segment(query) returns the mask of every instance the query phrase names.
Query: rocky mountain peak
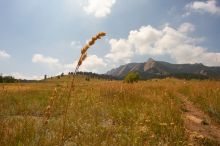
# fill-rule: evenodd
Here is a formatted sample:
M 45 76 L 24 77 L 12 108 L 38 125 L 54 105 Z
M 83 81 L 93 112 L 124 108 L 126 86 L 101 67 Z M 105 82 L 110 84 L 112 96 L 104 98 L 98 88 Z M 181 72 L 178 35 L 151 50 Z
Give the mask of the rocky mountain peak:
M 191 64 L 172 64 L 167 62 L 159 61 L 155 61 L 154 59 L 150 58 L 146 61 L 148 62 L 140 63 L 132 63 L 126 64 L 115 69 L 110 70 L 105 74 L 109 75 L 123 79 L 128 73 L 133 71 L 138 72 L 141 76 L 142 79 L 146 79 L 156 77 L 170 76 L 177 77 L 192 77 L 203 78 L 216 78 L 220 79 L 220 67 L 209 67 L 199 63 Z
M 150 58 L 146 61 L 149 62 L 154 62 L 156 61 L 152 58 Z
M 148 60 L 144 65 L 144 71 L 148 70 L 154 67 L 156 63 L 156 61 L 154 59 L 150 58 Z

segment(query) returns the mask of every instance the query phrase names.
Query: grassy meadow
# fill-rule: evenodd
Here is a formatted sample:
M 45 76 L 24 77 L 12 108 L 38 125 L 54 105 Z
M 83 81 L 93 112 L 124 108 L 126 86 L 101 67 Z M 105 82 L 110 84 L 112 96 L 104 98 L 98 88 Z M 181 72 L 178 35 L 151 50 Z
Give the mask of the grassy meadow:
M 214 120 L 220 124 L 220 82 L 218 81 L 211 81 L 207 80 L 205 81 L 193 81 L 187 82 L 187 84 L 178 89 L 179 93 L 180 93 L 189 98 L 189 100 L 193 102 L 195 105 L 196 106 L 200 108 L 211 116 Z
M 180 94 L 188 97 L 197 106 L 201 108 L 217 121 L 220 121 L 220 81 L 205 81 L 193 80 L 189 81 L 173 79 L 169 79 L 140 81 L 138 83 L 130 84 L 119 81 L 112 81 L 93 79 L 86 81 L 84 76 L 76 76 L 73 88 L 69 99 L 67 101 L 69 85 L 71 81 L 71 76 L 65 76 L 59 79 L 55 78 L 35 83 L 0 84 L 0 146 L 53 146 L 57 145 L 76 146 L 84 145 L 99 146 L 111 145 L 113 146 L 120 145 L 124 146 L 133 145 L 137 146 L 148 145 L 190 145 L 183 123 L 182 114 L 182 103 L 178 95 Z

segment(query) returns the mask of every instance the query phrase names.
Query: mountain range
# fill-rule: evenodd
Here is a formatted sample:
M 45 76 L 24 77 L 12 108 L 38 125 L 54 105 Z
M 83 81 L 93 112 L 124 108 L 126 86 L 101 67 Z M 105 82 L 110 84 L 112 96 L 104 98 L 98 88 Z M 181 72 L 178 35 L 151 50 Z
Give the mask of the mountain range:
M 191 78 L 208 79 L 220 79 L 220 67 L 212 67 L 206 66 L 200 63 L 192 64 L 172 64 L 167 62 L 161 61 L 155 61 L 154 59 L 150 58 L 147 62 L 141 63 L 131 63 L 123 65 L 117 68 L 111 70 L 106 73 L 106 74 L 110 76 L 117 77 L 118 79 L 122 79 L 130 72 L 138 72 L 139 74 L 141 79 L 158 78 L 173 77 L 182 78 L 193 79 Z

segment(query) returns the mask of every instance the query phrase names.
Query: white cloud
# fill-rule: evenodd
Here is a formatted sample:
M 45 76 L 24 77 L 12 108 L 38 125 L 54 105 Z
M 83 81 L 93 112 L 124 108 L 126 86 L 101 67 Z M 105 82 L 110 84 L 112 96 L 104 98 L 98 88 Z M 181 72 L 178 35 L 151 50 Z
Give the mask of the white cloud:
M 34 56 L 32 58 L 32 62 L 37 63 L 42 63 L 51 65 L 55 65 L 59 64 L 59 60 L 55 58 L 49 57 L 47 57 L 41 54 L 34 54 Z
M 82 64 L 79 69 L 79 71 L 95 72 L 97 73 L 98 72 L 102 72 L 100 71 L 104 70 L 107 65 L 105 61 L 101 58 L 95 55 L 89 55 Z M 62 65 L 62 69 L 64 73 L 73 72 L 78 62 L 78 60 L 77 60 L 72 64 L 64 64 Z
M 32 62 L 36 63 L 40 63 L 48 66 L 59 74 L 63 72 L 64 73 L 73 72 L 78 62 L 78 60 L 73 62 L 74 63 L 61 63 L 58 59 L 51 57 L 47 56 L 46 58 L 44 55 L 40 54 L 34 54 L 32 58 Z M 98 57 L 99 56 L 93 55 L 89 55 L 83 63 L 81 67 L 80 68 L 81 71 L 98 72 L 102 71 L 106 66 L 107 65 L 103 59 Z
M 137 30 L 131 31 L 128 37 L 128 41 L 133 45 L 136 51 L 136 53 L 141 54 L 141 55 L 149 53 L 153 55 L 154 54 L 158 54 L 162 53 L 158 50 L 153 49 L 154 45 L 154 43 L 160 39 L 162 35 L 162 32 L 156 29 L 151 26 L 148 25 L 148 26 L 141 27 L 137 32 Z
M 9 54 L 5 51 L 4 50 L 0 50 L 0 59 L 7 59 L 11 57 L 10 54 Z
M 132 30 L 129 35 L 127 39 L 118 39 L 120 40 L 113 39 L 109 41 L 111 48 L 110 52 L 105 56 L 115 62 L 129 62 L 136 55 L 154 55 L 152 56 L 168 55 L 178 63 L 203 63 L 206 65 L 220 65 L 220 53 L 216 53 L 207 51 L 207 49 L 197 44 L 199 39 L 190 37 L 188 33 L 195 30 L 195 26 L 189 23 L 184 23 L 177 29 L 173 28 L 167 25 L 160 29 L 155 28 L 149 25 L 147 26 L 143 26 L 138 30 Z
M 114 39 L 111 39 L 109 42 L 109 43 L 111 46 L 110 54 L 109 52 L 105 57 L 108 59 L 109 59 L 114 62 L 119 62 L 121 61 L 126 63 L 130 62 L 131 58 L 134 54 L 134 52 L 133 52 L 131 44 L 126 40 L 122 39 L 118 40 Z
M 57 75 L 63 72 L 64 73 L 73 72 L 74 68 L 73 69 L 73 64 L 64 64 L 59 61 L 59 59 L 48 56 L 45 56 L 41 54 L 34 54 L 32 58 L 32 62 L 34 63 L 38 63 L 51 67 L 48 69 L 52 69 L 55 73 L 56 71 L 56 75 Z
M 114 4 L 115 4 L 116 0 L 88 0 L 87 3 L 88 4 L 83 7 L 84 11 L 88 14 L 91 14 L 95 16 L 96 17 L 104 17 L 111 13 L 111 9 Z
M 82 64 L 83 65 L 81 65 L 79 70 L 81 71 L 96 72 L 100 72 L 100 70 L 103 70 L 107 65 L 105 61 L 101 58 L 97 57 L 99 56 L 93 55 L 89 55 L 86 59 Z M 77 64 L 77 61 L 75 61 L 73 67 L 74 65 L 74 69 Z
M 195 26 L 193 24 L 189 23 L 183 23 L 183 25 L 182 23 L 178 29 L 179 32 L 184 33 L 193 32 L 195 30 Z
M 6 75 L 12 76 L 17 79 L 21 79 L 32 80 L 40 80 L 44 78 L 44 76 L 43 76 L 29 75 L 16 72 L 12 73 L 10 73 Z
M 220 7 L 217 6 L 217 4 L 216 0 L 207 0 L 206 2 L 200 1 L 195 1 L 186 5 L 186 9 L 189 11 L 186 13 L 186 16 L 191 14 L 189 13 L 192 11 L 194 11 L 202 13 L 206 12 L 212 14 L 216 14 L 220 15 Z

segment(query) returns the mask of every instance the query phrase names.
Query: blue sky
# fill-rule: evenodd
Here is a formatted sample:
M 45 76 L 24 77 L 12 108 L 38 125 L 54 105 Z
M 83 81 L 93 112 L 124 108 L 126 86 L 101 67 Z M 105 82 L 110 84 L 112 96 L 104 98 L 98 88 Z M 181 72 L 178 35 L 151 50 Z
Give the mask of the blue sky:
M 159 60 L 168 61 L 174 63 L 201 63 L 211 66 L 216 66 L 220 65 L 220 28 L 220 0 L 208 0 L 198 1 L 186 0 L 182 1 L 170 0 L 81 0 L 14 0 L 0 0 L 0 72 L 4 75 L 12 75 L 18 78 L 35 79 L 40 79 L 45 74 L 50 76 L 59 74 L 63 72 L 73 71 L 77 60 L 80 54 L 80 49 L 92 36 L 101 31 L 105 31 L 108 35 L 103 39 L 98 41 L 89 51 L 89 56 L 80 69 L 84 71 L 91 71 L 100 73 L 104 73 L 110 69 L 129 62 L 145 62 L 150 57 Z

